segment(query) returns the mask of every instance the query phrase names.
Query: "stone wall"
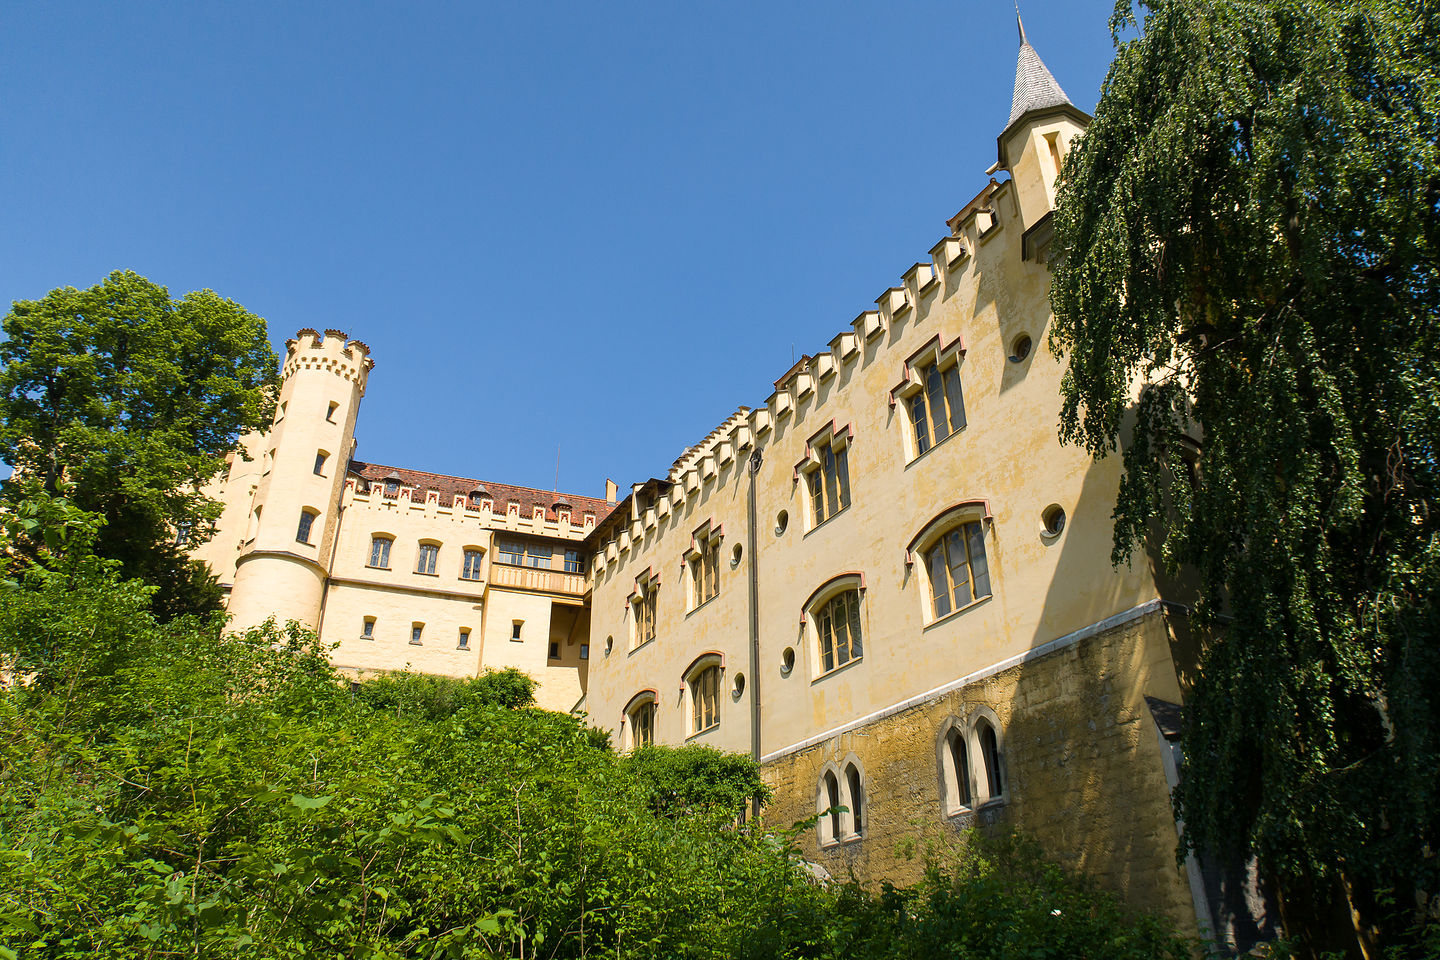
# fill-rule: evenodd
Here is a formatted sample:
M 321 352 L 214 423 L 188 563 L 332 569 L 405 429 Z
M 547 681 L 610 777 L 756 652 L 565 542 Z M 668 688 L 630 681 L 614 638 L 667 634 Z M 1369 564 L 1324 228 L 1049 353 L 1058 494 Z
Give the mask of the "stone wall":
M 836 876 L 875 885 L 883 879 L 905 885 L 921 877 L 927 849 L 952 839 L 968 827 L 1012 826 L 1039 841 L 1049 856 L 1069 870 L 1084 873 L 1138 908 L 1171 917 L 1185 931 L 1195 931 L 1195 916 L 1185 874 L 1175 863 L 1176 834 L 1155 726 L 1143 697 L 1178 700 L 1167 615 L 1157 610 L 984 679 L 881 717 L 817 744 L 770 760 L 762 772 L 776 794 L 765 815 L 771 826 L 788 826 L 816 814 L 817 785 L 827 765 L 854 757 L 864 768 L 863 834 L 859 839 L 820 846 L 818 830 L 807 830 L 800 839 L 805 855 Z M 967 725 L 982 714 L 998 719 L 1005 784 L 1001 798 L 947 817 L 937 743 L 951 724 Z M 971 769 L 982 762 L 971 750 Z

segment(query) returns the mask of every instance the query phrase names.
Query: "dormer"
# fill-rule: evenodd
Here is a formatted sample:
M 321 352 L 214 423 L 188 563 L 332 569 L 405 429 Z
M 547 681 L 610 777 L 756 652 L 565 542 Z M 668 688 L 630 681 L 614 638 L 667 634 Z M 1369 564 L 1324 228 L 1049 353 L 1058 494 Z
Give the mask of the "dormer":
M 1005 128 L 997 139 L 997 169 L 1008 170 L 1013 181 L 1023 228 L 1029 231 L 1055 209 L 1056 181 L 1064 158 L 1074 141 L 1087 127 L 1091 117 L 1073 105 L 1029 42 L 1017 15 L 1020 43 L 1010 117 Z

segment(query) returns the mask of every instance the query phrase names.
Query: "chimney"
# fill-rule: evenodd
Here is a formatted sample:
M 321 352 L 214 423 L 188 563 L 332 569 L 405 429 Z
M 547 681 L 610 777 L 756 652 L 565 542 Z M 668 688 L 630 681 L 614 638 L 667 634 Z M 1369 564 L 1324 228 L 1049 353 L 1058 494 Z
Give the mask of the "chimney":
M 612 480 L 607 478 L 605 482 L 605 498 L 608 503 L 615 503 L 617 499 L 618 487 L 616 483 Z

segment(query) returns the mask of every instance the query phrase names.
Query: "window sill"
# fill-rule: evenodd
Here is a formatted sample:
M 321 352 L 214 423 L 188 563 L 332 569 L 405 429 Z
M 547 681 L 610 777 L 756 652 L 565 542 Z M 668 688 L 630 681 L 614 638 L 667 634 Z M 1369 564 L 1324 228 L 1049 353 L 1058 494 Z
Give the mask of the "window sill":
M 934 627 L 938 627 L 981 604 L 993 599 L 993 593 L 984 596 L 931 621 L 922 628 L 922 632 L 927 631 Z
M 627 653 L 627 656 L 632 655 L 649 645 L 654 643 L 656 638 L 652 637 L 632 647 Z
M 906 463 L 905 468 L 908 469 L 913 464 L 926 457 L 945 443 L 954 438 L 964 433 L 968 427 L 968 421 L 967 425 L 962 427 L 958 430 L 952 432 L 945 438 L 931 445 L 926 451 L 917 454 Z
M 716 594 L 701 602 L 689 610 L 685 615 L 687 619 L 692 615 L 698 612 L 718 598 L 718 591 Z
M 719 720 L 702 729 L 686 737 L 686 742 L 688 743 L 703 737 L 713 731 L 717 729 L 719 725 Z
M 804 533 L 803 537 L 807 537 L 812 533 L 818 530 L 838 517 L 843 515 L 850 509 L 850 505 L 847 505 L 819 522 L 814 524 Z
M 366 568 L 367 569 L 379 570 L 388 572 L 393 569 L 387 566 L 376 566 L 368 564 L 367 563 Z
M 423 641 L 415 640 L 408 641 L 409 645 L 423 646 Z
M 863 654 L 862 656 L 853 658 L 845 663 L 833 668 L 826 672 L 819 675 L 812 680 L 812 685 L 821 682 L 842 672 L 859 663 L 863 662 Z
M 457 579 L 460 581 L 466 583 L 478 583 L 483 582 L 483 577 L 466 577 L 462 575 Z
M 822 843 L 820 846 L 822 850 L 830 850 L 847 846 L 858 842 L 863 839 L 863 834 L 850 834 L 843 838 L 833 839 Z

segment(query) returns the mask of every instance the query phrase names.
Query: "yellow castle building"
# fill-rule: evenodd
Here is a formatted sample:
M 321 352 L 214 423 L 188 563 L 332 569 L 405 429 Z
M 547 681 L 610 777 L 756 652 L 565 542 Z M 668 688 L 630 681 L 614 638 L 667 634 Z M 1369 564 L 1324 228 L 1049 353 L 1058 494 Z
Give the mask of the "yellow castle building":
M 764 815 L 778 825 L 819 817 L 802 841 L 807 857 L 834 876 L 905 882 L 920 874 L 916 847 L 974 825 L 1009 824 L 1039 839 L 1052 857 L 1191 930 L 1209 928 L 1224 911 L 1194 862 L 1177 868 L 1170 791 L 1177 779 L 1176 723 L 1189 657 L 1183 614 L 1168 584 L 1143 560 L 1116 570 L 1109 562 L 1120 462 L 1059 445 L 1055 427 L 1063 365 L 1041 348 L 1049 331 L 1049 244 L 1058 170 L 1090 118 L 1071 103 L 1022 34 L 1014 97 L 989 182 L 953 216 L 936 245 L 829 342 L 782 374 L 762 406 L 740 408 L 659 475 L 595 499 L 357 461 L 353 430 L 372 364 L 367 345 L 336 331 L 301 330 L 288 344 L 276 419 L 268 433 L 253 435 L 212 492 L 226 504 L 216 536 L 198 550 L 227 588 L 234 627 L 290 618 L 312 625 L 347 671 L 406 669 L 458 676 L 514 665 L 536 677 L 543 707 L 582 711 L 624 750 L 646 743 L 697 743 L 755 755 L 776 796 Z

